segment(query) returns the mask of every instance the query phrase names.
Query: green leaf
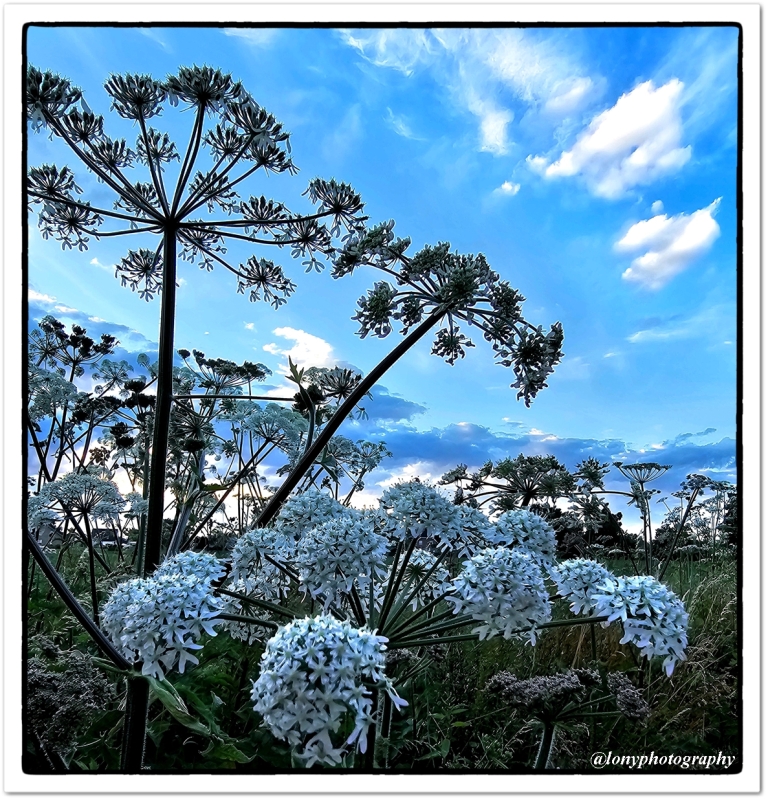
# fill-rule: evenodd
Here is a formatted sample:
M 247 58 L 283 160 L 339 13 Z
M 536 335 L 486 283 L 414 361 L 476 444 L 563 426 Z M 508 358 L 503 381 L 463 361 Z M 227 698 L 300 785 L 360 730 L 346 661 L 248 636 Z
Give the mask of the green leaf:
M 250 757 L 245 754 L 231 742 L 220 740 L 212 740 L 206 749 L 201 752 L 201 755 L 206 756 L 210 759 L 228 762 L 243 763 L 248 763 L 254 759 L 256 754 Z
M 161 702 L 177 721 L 194 732 L 210 738 L 211 733 L 209 727 L 204 725 L 190 714 L 183 700 L 176 690 L 167 680 L 159 681 L 153 677 L 145 676 L 150 684 L 151 691 Z

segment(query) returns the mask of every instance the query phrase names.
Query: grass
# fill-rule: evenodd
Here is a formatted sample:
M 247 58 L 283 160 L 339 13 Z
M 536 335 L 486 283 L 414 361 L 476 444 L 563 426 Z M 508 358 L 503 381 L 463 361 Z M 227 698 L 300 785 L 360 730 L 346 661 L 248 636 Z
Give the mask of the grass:
M 650 666 L 628 645 L 620 645 L 621 627 L 615 624 L 606 629 L 596 626 L 594 644 L 588 627 L 550 629 L 543 633 L 536 647 L 499 637 L 483 642 L 463 642 L 444 646 L 442 656 L 402 691 L 410 704 L 406 714 L 394 714 L 386 763 L 394 771 L 449 769 L 527 771 L 532 767 L 541 734 L 537 724 L 501 705 L 484 691 L 488 679 L 504 669 L 522 678 L 546 675 L 576 667 L 601 665 L 602 669 L 626 671 L 643 692 L 652 712 L 642 727 L 619 716 L 577 724 L 558 733 L 552 762 L 556 768 L 590 771 L 589 755 L 597 750 L 631 754 L 737 754 L 739 737 L 736 563 L 733 559 L 673 562 L 665 580 L 684 601 L 690 616 L 688 657 L 668 680 L 657 658 Z M 187 728 L 156 700 L 151 707 L 147 761 L 151 767 L 171 771 L 230 769 L 252 772 L 291 769 L 288 749 L 260 727 L 250 700 L 251 679 L 256 675 L 261 649 L 219 636 L 207 642 L 200 665 L 183 676 L 173 675 L 173 683 L 194 717 L 219 732 L 221 742 L 212 748 L 210 739 Z M 33 583 L 28 606 L 28 634 L 48 637 L 62 652 L 75 649 L 96 655 L 95 649 L 38 573 Z M 93 720 L 71 762 L 72 768 L 91 770 L 117 769 L 121 730 L 120 704 L 125 691 L 123 678 L 110 675 L 115 691 L 115 701 Z M 62 560 L 62 574 L 79 597 L 89 598 L 87 573 L 79 547 L 72 547 Z M 31 750 L 26 764 L 45 772 L 43 761 Z M 568 616 L 566 603 L 558 599 L 553 610 L 555 618 Z M 618 574 L 629 571 L 627 563 L 615 562 L 605 565 Z M 107 597 L 112 581 L 100 581 L 102 601 Z M 117 554 L 107 554 L 112 566 Z

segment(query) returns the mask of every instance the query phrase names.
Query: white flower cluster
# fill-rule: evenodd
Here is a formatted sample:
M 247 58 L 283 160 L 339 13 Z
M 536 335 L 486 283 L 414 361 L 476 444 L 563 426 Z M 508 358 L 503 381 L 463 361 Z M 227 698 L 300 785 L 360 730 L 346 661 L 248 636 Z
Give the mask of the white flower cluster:
M 125 517 L 137 520 L 143 515 L 147 513 L 149 504 L 148 500 L 143 498 L 141 494 L 137 492 L 130 492 L 125 497 L 126 500 L 130 505 Z
M 276 528 L 255 528 L 248 531 L 236 541 L 231 554 L 232 563 L 230 575 L 233 582 L 238 582 L 244 592 L 269 601 L 278 601 L 288 593 L 290 580 L 284 571 L 267 560 L 265 555 L 281 564 L 287 563 L 295 550 L 295 542 L 281 530 Z
M 104 521 L 116 520 L 126 504 L 115 483 L 97 477 L 88 473 L 78 473 L 70 472 L 62 477 L 43 486 L 37 496 L 39 505 L 57 503 L 66 509 L 77 514 L 87 514 L 92 518 Z
M 504 512 L 498 519 L 495 526 L 494 544 L 501 545 L 520 547 L 530 554 L 532 558 L 544 567 L 548 567 L 554 564 L 556 556 L 556 539 L 553 527 L 539 515 L 527 510 L 521 509 Z
M 348 746 L 356 743 L 360 752 L 365 752 L 367 727 L 374 722 L 370 692 L 363 684 L 363 680 L 381 685 L 397 707 L 407 704 L 396 694 L 391 682 L 385 675 L 385 639 L 364 628 L 355 629 L 349 622 L 321 615 L 316 617 L 296 620 L 280 629 L 268 642 L 262 658 L 259 678 L 254 682 L 251 697 L 255 702 L 254 710 L 263 716 L 265 724 L 276 738 L 288 742 L 297 757 L 305 760 L 307 768 L 317 763 L 333 766 L 340 764 Z M 348 728 L 337 734 L 350 715 L 353 722 L 353 730 L 347 735 Z
M 222 577 L 227 571 L 220 560 L 212 554 L 189 551 L 184 551 L 171 558 L 167 559 L 152 573 L 155 578 L 165 575 L 181 575 L 185 577 L 193 576 L 210 583 Z
M 275 521 L 275 525 L 285 534 L 293 537 L 297 540 L 306 532 L 327 521 L 348 515 L 351 511 L 327 493 L 311 487 L 303 493 L 291 496 L 285 503 Z
M 399 593 L 406 597 L 413 589 L 431 570 L 437 560 L 436 556 L 422 549 L 416 549 L 412 553 L 405 570 L 403 587 Z M 416 610 L 419 604 L 424 605 L 448 591 L 452 588 L 448 570 L 439 565 L 419 589 L 412 601 L 412 610 Z
M 455 604 L 454 614 L 466 613 L 484 624 L 473 630 L 481 640 L 502 633 L 505 639 L 515 635 L 528 639 L 531 644 L 536 644 L 536 629 L 514 634 L 519 629 L 547 622 L 551 619 L 551 605 L 538 564 L 525 551 L 500 548 L 486 548 L 465 563 L 462 571 L 453 581 L 456 594 L 445 599 Z
M 130 661 L 138 659 L 142 661 L 142 673 L 163 680 L 165 672 L 177 665 L 180 673 L 184 672 L 187 663 L 197 664 L 198 660 L 191 652 L 203 648 L 197 642 L 204 632 L 215 637 L 216 616 L 222 611 L 222 601 L 211 593 L 211 581 L 223 573 L 221 566 L 213 556 L 203 554 L 184 553 L 168 560 L 149 578 L 133 580 L 117 585 L 101 612 L 102 626 L 123 656 Z
M 641 654 L 649 659 L 656 655 L 666 657 L 662 665 L 670 677 L 677 663 L 686 659 L 688 615 L 683 604 L 673 592 L 651 576 L 634 576 L 608 579 L 601 584 L 593 596 L 595 614 L 599 616 L 608 615 L 607 624 L 619 619 L 623 622 L 624 636 L 619 643 L 632 643 L 640 649 Z
M 493 527 L 489 520 L 479 510 L 464 506 L 454 505 L 432 487 L 417 481 L 398 484 L 385 491 L 380 500 L 381 508 L 389 512 L 391 534 L 403 541 L 409 537 L 434 539 L 439 548 L 455 551 L 459 557 L 470 556 L 490 543 L 487 538 Z
M 593 597 L 599 585 L 609 580 L 615 580 L 614 575 L 596 561 L 584 559 L 570 559 L 560 563 L 551 570 L 551 576 L 557 585 L 558 593 L 563 597 L 571 601 L 570 609 L 575 614 L 591 611 L 594 607 Z
M 299 541 L 294 562 L 302 584 L 308 589 L 313 598 L 322 597 L 325 611 L 341 592 L 349 593 L 355 583 L 362 594 L 367 593 L 369 581 L 383 578 L 386 574 L 385 561 L 388 543 L 386 537 L 380 534 L 351 514 L 329 520 L 311 529 Z
M 53 416 L 68 402 L 72 401 L 78 393 L 77 388 L 56 372 L 42 369 L 32 364 L 29 374 L 28 388 L 29 396 L 33 401 L 28 410 L 29 417 L 32 422 L 37 422 L 47 417 Z

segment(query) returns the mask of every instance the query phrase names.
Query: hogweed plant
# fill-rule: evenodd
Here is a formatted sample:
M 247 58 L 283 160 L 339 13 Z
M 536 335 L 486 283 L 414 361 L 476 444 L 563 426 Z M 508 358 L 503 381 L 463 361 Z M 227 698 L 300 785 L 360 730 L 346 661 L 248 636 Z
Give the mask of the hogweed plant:
M 277 200 L 243 193 L 256 173 L 296 176 L 288 132 L 236 80 L 216 69 L 194 66 L 160 80 L 147 75 L 111 75 L 104 85 L 114 113 L 135 127 L 136 139 L 110 138 L 105 119 L 91 110 L 79 89 L 61 75 L 28 68 L 25 105 L 30 129 L 47 133 L 67 163 L 31 166 L 25 191 L 43 237 L 83 251 L 107 237 L 136 242 L 115 267 L 117 279 L 148 302 L 160 296 L 158 362 L 139 356 L 140 376 L 128 362 L 110 360 L 118 341 L 106 335 L 98 342 L 48 316 L 29 337 L 27 429 L 37 472 L 28 501 L 27 552 L 106 660 L 97 662 L 127 680 L 120 769 L 132 773 L 144 768 L 150 689 L 177 722 L 210 739 L 209 749 L 240 763 L 250 760 L 210 713 L 196 721 L 172 684 L 171 675 L 192 679 L 204 670 L 205 651 L 224 640 L 262 655 L 258 670 L 250 674 L 252 714 L 300 765 L 386 767 L 397 720 L 408 714 L 418 681 L 442 646 L 498 638 L 538 646 L 552 628 L 622 624 L 623 642 L 648 659 L 662 657 L 668 676 L 685 656 L 687 616 L 681 601 L 654 576 L 615 577 L 598 563 L 558 561 L 556 531 L 539 508 L 567 495 L 588 516 L 602 514 L 603 465 L 588 459 L 573 476 L 550 457 L 518 460 L 470 474 L 464 466 L 443 480 L 458 485 L 454 503 L 434 487 L 414 480 L 384 491 L 377 508 L 355 509 L 352 498 L 389 452 L 383 442 L 352 441 L 337 433 L 344 420 L 365 413 L 361 404 L 384 373 L 435 327 L 432 352 L 452 365 L 475 345 L 468 335 L 473 328 L 489 343 L 499 364 L 512 369 L 517 398 L 530 405 L 562 357 L 563 330 L 557 322 L 547 331 L 522 317 L 523 296 L 491 268 L 483 255 L 458 254 L 445 242 L 408 254 L 411 240 L 395 236 L 393 221 L 370 225 L 360 196 L 346 183 L 314 178 L 302 192 L 313 211 L 299 214 Z M 329 267 L 335 280 L 367 268 L 379 277 L 353 314 L 361 337 L 388 337 L 397 326 L 403 338 L 366 376 L 344 367 L 301 369 L 289 362 L 290 397 L 274 398 L 256 394 L 255 385 L 270 375 L 266 366 L 174 349 L 175 292 L 182 262 L 233 273 L 237 292 L 280 309 L 297 288 L 282 266 L 265 257 L 266 249 L 287 251 L 309 271 Z M 62 576 L 64 552 L 77 544 L 87 553 L 91 609 L 89 614 Z M 173 108 L 191 112 L 190 139 L 182 149 L 155 125 Z M 556 726 L 577 707 L 598 703 L 583 680 L 545 725 Z M 73 165 L 86 170 L 113 199 L 96 207 L 88 199 Z M 275 487 L 258 470 L 268 460 L 280 459 Z M 557 614 L 557 595 L 571 602 L 573 617 Z M 632 498 L 647 503 L 644 473 Z M 131 486 L 124 498 L 116 487 L 118 475 Z M 239 714 L 213 692 L 215 707 Z M 110 588 L 106 602 L 99 603 L 99 585 Z M 118 566 L 106 546 L 115 541 Z

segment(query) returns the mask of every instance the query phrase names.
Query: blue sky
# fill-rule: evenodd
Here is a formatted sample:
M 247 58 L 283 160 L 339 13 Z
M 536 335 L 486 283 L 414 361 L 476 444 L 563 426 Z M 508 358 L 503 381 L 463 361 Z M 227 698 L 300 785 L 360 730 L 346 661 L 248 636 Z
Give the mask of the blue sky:
M 181 65 L 206 63 L 230 72 L 289 130 L 299 175 L 255 179 L 248 191 L 275 197 L 298 211 L 308 206 L 300 194 L 315 175 L 346 181 L 361 193 L 372 221 L 396 219 L 396 232 L 413 240 L 412 250 L 446 240 L 460 252 L 479 252 L 526 297 L 525 317 L 536 324 L 563 322 L 565 359 L 529 409 L 515 399 L 510 374 L 496 365 L 483 341 L 453 368 L 431 355 L 425 340 L 388 372 L 368 410 L 372 418 L 345 431 L 354 438 L 384 438 L 395 456 L 368 486 L 373 495 L 394 476 L 438 476 L 459 461 L 478 467 L 486 458 L 550 451 L 570 466 L 589 454 L 609 460 L 656 460 L 676 466 L 659 486 L 670 492 L 687 472 L 705 470 L 716 478 L 735 480 L 737 28 L 678 28 L 446 29 L 190 29 L 30 28 L 28 38 L 29 63 L 63 73 L 83 89 L 90 107 L 106 115 L 109 134 L 134 139 L 137 131 L 111 113 L 102 84 L 110 72 L 145 72 L 161 78 Z M 283 251 L 263 254 L 280 261 L 299 289 L 281 311 L 247 301 L 225 273 L 181 265 L 176 344 L 214 356 L 261 361 L 278 373 L 288 354 L 305 365 L 351 364 L 368 371 L 397 340 L 358 340 L 352 319 L 357 299 L 378 277 L 362 273 L 334 282 L 328 274 L 308 274 Z M 150 350 L 157 337 L 159 302 L 146 303 L 115 280 L 113 267 L 130 245 L 113 240 L 96 241 L 86 253 L 64 252 L 30 228 L 30 309 L 33 319 L 47 312 L 86 323 L 89 331 L 116 330 L 127 351 Z M 30 134 L 29 164 L 68 162 L 60 143 Z M 182 144 L 189 135 L 190 116 L 169 108 L 156 124 Z M 72 163 L 85 194 L 109 202 L 109 192 Z

